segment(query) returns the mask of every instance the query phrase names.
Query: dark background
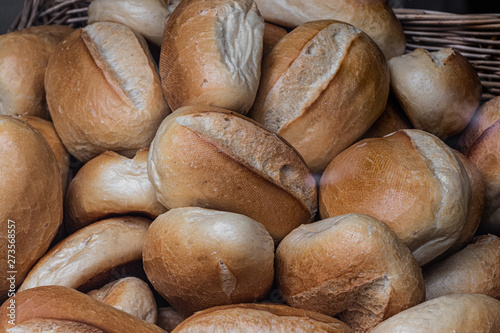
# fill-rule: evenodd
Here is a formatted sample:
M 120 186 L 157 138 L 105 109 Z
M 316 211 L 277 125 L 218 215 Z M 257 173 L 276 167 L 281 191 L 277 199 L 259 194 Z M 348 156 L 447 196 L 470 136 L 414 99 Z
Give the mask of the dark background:
M 500 0 L 389 0 L 389 2 L 393 8 L 417 8 L 422 9 L 437 10 L 456 13 L 500 13 Z M 21 10 L 23 4 L 23 0 L 0 0 L 0 34 L 6 33 L 8 28 L 17 15 Z

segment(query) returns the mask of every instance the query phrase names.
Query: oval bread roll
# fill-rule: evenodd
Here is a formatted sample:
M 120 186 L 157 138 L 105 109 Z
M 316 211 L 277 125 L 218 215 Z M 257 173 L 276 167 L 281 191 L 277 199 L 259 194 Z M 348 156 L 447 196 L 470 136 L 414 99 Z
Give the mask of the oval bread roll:
M 268 22 L 265 22 L 263 37 L 263 56 L 269 53 L 272 49 L 279 41 L 282 38 L 287 34 L 287 30 L 279 26 L 272 24 Z
M 283 239 L 276 251 L 276 273 L 279 287 L 287 303 L 292 306 L 333 316 L 337 315 L 357 332 L 366 332 L 382 321 L 404 310 L 420 303 L 425 299 L 425 292 L 421 269 L 409 250 L 388 226 L 371 216 L 359 214 L 346 214 L 299 227 Z

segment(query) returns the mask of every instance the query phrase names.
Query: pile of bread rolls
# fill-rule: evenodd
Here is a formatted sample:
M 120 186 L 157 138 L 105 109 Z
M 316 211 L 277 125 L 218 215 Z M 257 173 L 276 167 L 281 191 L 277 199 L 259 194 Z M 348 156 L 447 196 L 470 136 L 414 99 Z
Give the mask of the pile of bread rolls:
M 500 140 L 500 97 L 482 102 L 480 77 L 466 58 L 454 49 L 405 53 L 404 31 L 386 0 L 265 0 L 95 0 L 90 4 L 88 24 L 78 30 L 61 26 L 38 26 L 0 36 L 0 243 L 1 247 L 0 332 L 500 332 Z

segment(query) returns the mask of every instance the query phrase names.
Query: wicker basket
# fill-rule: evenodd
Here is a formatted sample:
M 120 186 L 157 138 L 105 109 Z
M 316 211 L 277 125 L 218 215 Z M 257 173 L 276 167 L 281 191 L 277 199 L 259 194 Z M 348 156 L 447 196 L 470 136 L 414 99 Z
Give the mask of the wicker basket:
M 395 9 L 396 14 L 403 26 L 407 40 L 407 50 L 410 51 L 416 48 L 422 48 L 430 51 L 434 51 L 444 47 L 451 47 L 462 53 L 474 66 L 478 72 L 483 86 L 483 99 L 487 100 L 500 95 L 500 14 L 478 14 L 464 15 L 442 12 L 412 9 Z M 23 9 L 11 26 L 9 32 L 36 25 L 60 24 L 75 27 L 85 26 L 87 22 L 87 7 L 92 0 L 25 0 Z

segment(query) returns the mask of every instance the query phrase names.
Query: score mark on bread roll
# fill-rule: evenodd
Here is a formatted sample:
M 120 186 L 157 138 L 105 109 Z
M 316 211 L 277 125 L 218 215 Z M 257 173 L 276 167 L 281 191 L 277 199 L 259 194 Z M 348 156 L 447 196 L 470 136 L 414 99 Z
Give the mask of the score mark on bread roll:
M 313 173 L 321 173 L 336 155 L 353 143 L 374 123 L 384 110 L 389 92 L 389 73 L 386 59 L 373 41 L 364 33 L 355 27 L 342 22 L 325 20 L 305 23 L 283 37 L 263 60 L 261 81 L 255 102 L 249 115 L 270 130 L 279 134 L 291 144 L 302 156 Z
M 317 209 L 317 193 L 314 178 L 298 153 L 277 135 L 267 130 L 253 121 L 237 113 L 217 108 L 192 106 L 177 110 L 162 123 L 151 146 L 148 162 L 148 175 L 157 193 L 158 200 L 168 209 L 195 206 L 243 214 L 263 224 L 276 242 L 300 224 L 312 222 Z
M 254 101 L 259 83 L 263 40 L 264 22 L 253 0 L 193 0 L 181 2 L 171 15 L 165 27 L 159 65 L 164 95 L 172 110 L 188 105 L 206 105 L 224 108 L 244 114 L 249 110 Z

